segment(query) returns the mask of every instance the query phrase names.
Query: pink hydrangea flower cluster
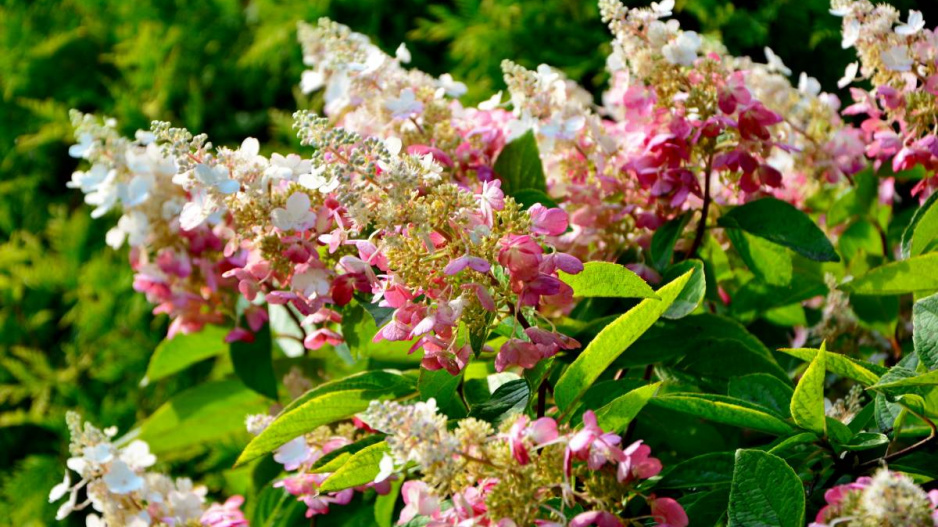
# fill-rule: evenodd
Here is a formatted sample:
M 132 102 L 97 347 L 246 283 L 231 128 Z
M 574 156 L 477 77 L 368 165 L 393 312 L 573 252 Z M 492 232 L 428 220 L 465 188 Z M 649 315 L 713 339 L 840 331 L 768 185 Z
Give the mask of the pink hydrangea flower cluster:
M 433 153 L 413 154 L 402 152 L 400 139 L 377 140 L 331 126 L 323 119 L 299 112 L 296 123 L 304 143 L 318 148 L 311 159 L 274 154 L 270 159 L 259 155 L 257 141 L 246 140 L 238 150 L 212 149 L 205 139 L 157 122 L 153 134 L 131 141 L 118 137 L 111 125 L 76 113 L 78 136 L 91 141 L 76 153 L 92 162 L 91 172 L 105 170 L 116 195 L 123 196 L 143 177 L 149 190 L 122 202 L 125 213 L 116 230 L 131 241 L 136 288 L 174 320 L 169 333 L 197 331 L 206 324 L 236 323 L 227 340 L 250 340 L 269 317 L 261 302 L 286 306 L 305 328 L 304 346 L 310 350 L 342 342 L 340 309 L 354 300 L 394 310 L 390 322 L 379 329 L 374 340 L 413 341 L 412 351 L 423 349 L 423 367 L 459 373 L 473 352 L 468 339 L 457 334 L 460 323 L 483 336 L 507 317 L 526 329 L 542 309 L 549 312 L 572 303 L 572 289 L 558 279 L 558 270 L 577 274 L 583 266 L 575 257 L 556 251 L 546 240 L 567 230 L 566 212 L 537 205 L 526 211 L 500 190 L 501 181 L 479 182 L 472 188 L 450 182 L 457 174 L 438 162 Z M 549 330 L 537 334 L 537 359 L 552 355 L 561 347 L 543 339 L 552 339 L 568 350 L 576 343 Z M 159 160 L 161 180 L 132 160 L 142 151 Z M 530 354 L 502 356 L 499 367 L 533 366 Z M 102 191 L 103 180 L 94 186 L 82 179 L 89 200 Z M 532 345 L 524 333 L 516 340 Z
M 402 490 L 404 504 L 398 523 L 402 525 L 420 517 L 427 519 L 430 525 L 487 525 L 506 527 L 535 524 L 541 526 L 625 526 L 627 520 L 620 516 L 622 503 L 639 496 L 647 502 L 657 525 L 685 527 L 689 521 L 682 507 L 674 499 L 641 494 L 636 488 L 639 483 L 660 473 L 662 465 L 647 446 L 638 440 L 623 448 L 621 436 L 601 429 L 593 412 L 586 411 L 580 430 L 564 430 L 551 416 L 532 420 L 523 414 L 510 418 L 498 433 L 486 423 L 471 418 L 461 420 L 454 430 L 447 429 L 445 416 L 438 413 L 433 399 L 407 407 L 396 403 L 373 403 L 363 418 L 372 426 L 388 433 L 388 465 L 402 469 L 416 463 L 422 479 L 405 481 Z M 587 511 L 576 514 L 567 522 L 564 510 L 581 505 Z M 560 499 L 560 509 L 547 504 L 556 498 Z
M 843 111 L 845 115 L 866 115 L 860 127 L 863 133 L 866 154 L 877 164 L 890 163 L 895 173 L 921 165 L 927 174 L 912 191 L 923 200 L 938 188 L 938 179 L 934 176 L 938 168 L 938 138 L 934 125 L 938 110 L 938 30 L 928 30 L 921 12 L 912 10 L 904 21 L 898 10 L 887 4 L 875 5 L 867 0 L 831 0 L 831 13 L 843 18 L 843 48 L 855 47 L 860 61 L 849 64 L 840 83 L 842 87 L 860 80 L 869 80 L 873 86 L 871 90 L 854 87 L 850 88 L 854 103 Z

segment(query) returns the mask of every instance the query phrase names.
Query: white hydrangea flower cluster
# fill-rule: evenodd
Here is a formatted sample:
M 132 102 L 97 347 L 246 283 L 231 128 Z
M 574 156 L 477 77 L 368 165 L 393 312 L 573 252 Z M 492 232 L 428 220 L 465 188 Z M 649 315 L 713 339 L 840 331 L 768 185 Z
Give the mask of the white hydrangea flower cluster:
M 66 420 L 72 436 L 70 448 L 73 457 L 69 458 L 64 480 L 50 491 L 49 501 L 54 502 L 68 496 L 57 512 L 57 519 L 63 519 L 73 512 L 84 509 L 90 505 L 98 514 L 88 515 L 88 526 L 139 527 L 162 524 L 184 524 L 198 521 L 206 509 L 205 502 L 206 488 L 194 484 L 187 478 L 173 479 L 166 475 L 148 471 L 157 461 L 145 441 L 134 440 L 121 447 L 112 440 L 118 431 L 113 427 L 102 431 L 87 423 L 82 426 L 81 418 L 76 413 L 69 413 Z M 78 504 L 78 497 L 83 488 L 87 492 L 86 500 Z M 71 471 L 77 473 L 80 479 L 72 485 Z

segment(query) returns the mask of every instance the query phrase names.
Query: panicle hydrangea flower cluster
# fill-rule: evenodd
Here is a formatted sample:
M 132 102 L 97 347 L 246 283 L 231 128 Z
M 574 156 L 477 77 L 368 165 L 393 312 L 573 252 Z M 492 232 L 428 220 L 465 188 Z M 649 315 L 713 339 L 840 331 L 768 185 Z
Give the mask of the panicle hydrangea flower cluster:
M 387 494 L 390 490 L 393 477 L 387 477 L 381 480 L 363 486 L 330 493 L 321 493 L 318 488 L 333 473 L 318 471 L 317 461 L 334 451 L 370 435 L 375 432 L 355 417 L 353 423 L 341 424 L 334 426 L 321 426 L 284 444 L 276 450 L 273 458 L 289 474 L 273 484 L 275 488 L 282 488 L 307 506 L 306 517 L 310 518 L 317 515 L 328 514 L 332 505 L 346 505 L 351 501 L 356 491 L 363 492 L 368 489 L 373 489 L 379 494 Z M 270 415 L 250 415 L 246 421 L 248 431 L 255 435 L 260 434 L 273 419 Z
M 398 521 L 401 525 L 421 517 L 432 526 L 471 525 L 510 527 L 525 525 L 582 527 L 587 525 L 625 526 L 630 519 L 619 516 L 629 501 L 640 497 L 646 501 L 656 525 L 686 527 L 688 519 L 682 507 L 674 499 L 643 494 L 637 489 L 640 482 L 658 474 L 662 468 L 660 461 L 650 455 L 650 448 L 639 441 L 623 447 L 620 435 L 602 431 L 592 411 L 585 412 L 580 430 L 565 429 L 549 416 L 532 421 L 525 415 L 510 416 L 497 431 L 489 423 L 473 418 L 462 419 L 450 430 L 445 416 L 439 413 L 434 399 L 409 405 L 392 402 L 373 402 L 362 418 L 370 426 L 385 433 L 389 452 L 381 463 L 382 470 L 377 479 L 382 480 L 392 473 L 417 471 L 419 478 L 406 481 L 401 489 L 405 506 Z
M 862 477 L 851 483 L 836 486 L 826 491 L 825 496 L 826 504 L 818 513 L 814 521 L 808 527 L 831 527 L 835 525 L 844 527 L 933 527 L 938 524 L 938 490 L 933 490 L 927 493 L 913 482 L 908 476 L 882 468 L 873 477 Z
M 70 449 L 72 457 L 68 459 L 64 480 L 52 489 L 49 496 L 50 503 L 58 501 L 67 496 L 66 501 L 60 506 L 56 518 L 62 520 L 73 512 L 85 509 L 90 505 L 96 512 L 86 516 L 89 527 L 144 527 L 154 525 L 198 525 L 216 527 L 241 527 L 249 525 L 239 508 L 244 498 L 234 495 L 223 504 L 215 503 L 205 506 L 206 489 L 185 478 L 174 479 L 164 474 L 147 470 L 157 462 L 145 441 L 134 440 L 121 447 L 112 441 L 118 430 L 112 427 L 102 431 L 87 423 L 82 424 L 81 417 L 74 413 L 68 413 L 67 422 L 71 435 Z M 73 484 L 71 472 L 76 472 L 81 479 Z M 83 490 L 85 499 L 79 503 L 79 496 Z
M 412 351 L 423 348 L 423 367 L 459 373 L 472 354 L 468 336 L 457 334 L 461 324 L 472 334 L 487 331 L 507 317 L 530 332 L 517 334 L 513 341 L 526 344 L 524 356 L 516 354 L 500 358 L 500 367 L 529 366 L 559 350 L 578 346 L 574 341 L 551 331 L 534 331 L 528 323 L 542 311 L 549 315 L 572 306 L 572 289 L 558 279 L 557 272 L 579 273 L 583 266 L 575 257 L 553 250 L 545 238 L 565 232 L 568 222 L 564 211 L 536 205 L 526 211 L 500 190 L 500 181 L 478 182 L 471 188 L 453 183 L 454 172 L 438 162 L 432 153 L 405 153 L 398 138 L 380 140 L 331 126 L 326 119 L 299 111 L 296 125 L 303 144 L 316 148 L 309 159 L 275 154 L 268 159 L 260 155 L 256 140 L 246 139 L 239 149 L 213 148 L 206 138 L 156 122 L 145 140 L 130 141 L 118 137 L 112 126 L 76 112 L 74 119 L 83 148 L 72 152 L 91 161 L 92 171 L 111 174 L 95 186 L 76 175 L 91 202 L 110 201 L 97 198 L 104 184 L 112 185 L 125 210 L 124 218 L 140 216 L 140 221 L 120 221 L 113 239 L 130 237 L 133 263 L 138 272 L 134 286 L 175 319 L 170 333 L 196 331 L 206 324 L 246 320 L 228 335 L 229 340 L 251 339 L 268 317 L 260 302 L 291 305 L 309 328 L 303 344 L 311 349 L 341 342 L 339 308 L 350 303 L 357 292 L 364 301 L 395 309 L 392 321 L 379 330 L 376 340 L 415 341 Z M 150 172 L 138 170 L 129 158 L 143 150 L 162 167 L 158 184 Z M 157 189 L 131 201 L 120 196 L 136 186 Z M 252 302 L 239 309 L 239 295 Z
M 636 244 L 647 244 L 653 229 L 689 208 L 699 208 L 706 192 L 712 193 L 716 201 L 731 204 L 768 194 L 800 204 L 809 193 L 825 183 L 839 183 L 862 168 L 864 146 L 860 132 L 839 119 L 840 101 L 833 95 L 821 92 L 819 82 L 802 74 L 797 87 L 788 80 L 791 71 L 767 48 L 768 65 L 730 56 L 719 44 L 680 28 L 676 20 L 664 20 L 672 14 L 673 1 L 667 0 L 648 8 L 627 9 L 616 0 L 603 0 L 599 6 L 616 39 L 607 64 L 613 80 L 598 109 L 589 93 L 546 64 L 531 72 L 508 60 L 502 63 L 510 100 L 503 103 L 501 92 L 474 108 L 465 108 L 455 99 L 463 90 L 449 90 L 450 77 L 436 79 L 402 67 L 409 55 L 402 46 L 394 58 L 383 53 L 363 36 L 326 19 L 316 27 L 301 25 L 300 37 L 306 63 L 314 67 L 304 75 L 304 90 L 325 87 L 326 114 L 335 123 L 365 135 L 401 138 L 407 151 L 428 153 L 455 171 L 457 182 L 487 181 L 496 176 L 493 165 L 505 143 L 530 130 L 537 137 L 550 195 L 569 214 L 570 229 L 552 241 L 559 249 L 583 259 L 614 259 Z
M 938 30 L 926 30 L 922 12 L 913 10 L 902 21 L 900 11 L 887 4 L 874 4 L 867 0 L 831 0 L 831 13 L 843 18 L 843 48 L 856 48 L 859 61 L 849 64 L 839 84 L 844 87 L 860 80 L 869 80 L 873 87 L 870 91 L 855 87 L 850 88 L 854 103 L 843 111 L 846 115 L 866 115 L 860 127 L 864 136 L 866 154 L 878 164 L 890 162 L 896 172 L 922 165 L 928 174 L 912 191 L 923 200 L 938 187 L 938 179 L 934 175 L 938 167 L 938 81 Z

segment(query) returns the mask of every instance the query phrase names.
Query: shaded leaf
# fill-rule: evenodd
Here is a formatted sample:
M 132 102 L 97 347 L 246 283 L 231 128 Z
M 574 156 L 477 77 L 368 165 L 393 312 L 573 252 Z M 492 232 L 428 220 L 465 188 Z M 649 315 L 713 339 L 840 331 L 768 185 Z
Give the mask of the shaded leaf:
M 728 512 L 728 527 L 750 527 L 754 526 L 777 527 L 803 527 L 805 523 L 805 495 L 802 483 L 793 469 L 782 459 L 772 454 L 756 450 L 739 449 L 736 454 L 736 461 L 730 493 Z
M 770 197 L 752 201 L 734 208 L 722 216 L 718 221 L 719 225 L 726 228 L 737 228 L 770 241 L 787 247 L 811 260 L 836 262 L 840 259 L 830 242 L 818 226 L 803 212 L 786 202 Z

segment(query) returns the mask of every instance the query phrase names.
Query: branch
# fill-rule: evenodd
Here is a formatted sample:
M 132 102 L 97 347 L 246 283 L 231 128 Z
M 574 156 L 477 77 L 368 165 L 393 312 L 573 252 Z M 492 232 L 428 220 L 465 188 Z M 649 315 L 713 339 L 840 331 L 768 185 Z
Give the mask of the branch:
M 701 217 L 697 225 L 696 232 L 692 245 L 685 258 L 686 259 L 692 258 L 696 253 L 702 242 L 706 226 L 711 201 L 710 188 L 712 165 L 714 154 L 712 151 L 708 157 L 705 168 L 704 194 L 701 212 Z

